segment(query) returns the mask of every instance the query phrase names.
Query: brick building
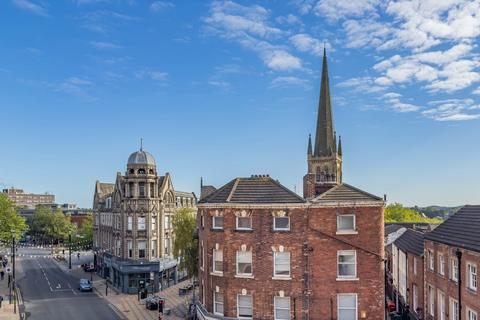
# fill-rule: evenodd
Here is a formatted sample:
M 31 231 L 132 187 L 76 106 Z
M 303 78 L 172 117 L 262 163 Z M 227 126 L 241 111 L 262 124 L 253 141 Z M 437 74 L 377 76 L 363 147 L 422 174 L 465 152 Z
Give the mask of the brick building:
M 480 206 L 465 206 L 434 230 L 425 236 L 425 309 L 426 319 L 447 320 L 478 320 L 480 316 L 480 300 L 478 284 L 478 274 L 480 266 Z
M 12 200 L 19 207 L 30 209 L 34 209 L 38 205 L 49 205 L 54 204 L 55 200 L 55 196 L 51 194 L 46 193 L 44 194 L 40 194 L 26 193 L 21 189 L 9 188 L 11 189 L 3 189 L 2 192 Z
M 411 319 L 424 319 L 424 313 L 423 311 L 424 301 L 424 234 L 418 231 L 408 229 L 393 243 L 392 250 L 392 264 L 393 286 L 395 289 L 395 294 L 399 294 L 399 305 L 404 306 L 408 305 L 411 313 Z
M 324 57 L 315 150 L 309 137 L 307 156 L 308 169 L 304 181 L 304 197 L 299 196 L 268 176 L 263 175 L 235 179 L 218 189 L 208 186 L 203 187 L 198 207 L 197 222 L 199 227 L 200 303 L 197 308 L 201 319 L 334 319 L 345 320 L 368 319 L 384 319 L 384 238 L 383 199 L 375 196 L 342 182 L 342 153 L 341 142 L 337 144 L 334 130 L 330 100 L 326 54 Z

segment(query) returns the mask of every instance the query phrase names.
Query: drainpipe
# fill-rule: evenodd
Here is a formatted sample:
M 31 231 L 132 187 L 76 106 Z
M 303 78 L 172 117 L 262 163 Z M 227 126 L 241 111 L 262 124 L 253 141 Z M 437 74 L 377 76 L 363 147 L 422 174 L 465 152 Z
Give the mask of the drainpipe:
M 458 262 L 458 294 L 459 314 L 459 320 L 462 320 L 462 302 L 461 298 L 462 282 L 462 275 L 461 271 L 462 269 L 461 262 L 462 256 L 462 252 L 461 250 L 457 248 L 456 253 L 457 258 Z

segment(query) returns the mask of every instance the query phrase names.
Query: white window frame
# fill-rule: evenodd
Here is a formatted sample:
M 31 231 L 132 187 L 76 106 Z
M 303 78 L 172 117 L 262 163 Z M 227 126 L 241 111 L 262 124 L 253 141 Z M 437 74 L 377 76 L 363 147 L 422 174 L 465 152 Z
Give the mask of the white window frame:
M 132 240 L 127 240 L 127 254 L 128 258 L 132 258 L 134 257 L 133 242 Z
M 285 297 L 275 296 L 274 299 L 274 319 L 277 320 L 286 320 L 283 318 L 278 318 L 277 315 L 277 309 L 286 310 L 288 310 L 289 315 L 288 320 L 291 319 L 291 301 L 290 297 Z M 289 306 L 288 309 L 284 308 L 277 308 L 277 298 L 278 300 L 283 299 L 288 299 Z
M 427 298 L 428 314 L 431 315 L 433 317 L 435 317 L 435 289 L 433 286 L 429 285 L 427 286 L 428 294 Z
M 236 276 L 239 277 L 253 277 L 253 253 L 250 249 L 250 251 L 237 251 L 236 254 Z M 250 257 L 251 273 L 239 273 L 239 253 L 242 252 L 248 252 L 250 253 Z
M 212 229 L 221 230 L 223 229 L 224 217 L 222 216 L 213 216 L 212 219 Z M 216 218 L 221 218 L 222 220 L 222 226 L 217 226 L 215 222 L 216 222 Z
M 131 231 L 133 228 L 133 218 L 132 216 L 128 216 L 127 219 L 127 230 Z
M 340 317 L 340 297 L 343 296 L 354 296 L 355 298 L 355 320 L 358 319 L 358 295 L 355 293 L 343 293 L 341 294 L 337 294 L 337 319 L 341 320 Z M 352 310 L 351 308 L 347 310 Z M 342 310 L 344 309 L 346 308 L 342 308 Z
M 415 284 L 414 283 L 412 288 L 413 290 L 412 296 L 413 306 L 413 310 L 416 314 L 418 307 L 418 286 Z
M 434 271 L 434 263 L 435 265 L 434 252 L 432 250 L 428 249 L 427 254 L 428 252 L 428 268 L 430 271 Z
M 289 231 L 290 229 L 290 218 L 289 216 L 285 216 L 281 217 L 274 216 L 273 219 L 273 230 L 276 231 Z M 288 219 L 288 226 L 285 228 L 277 227 L 276 222 L 276 220 L 277 218 Z
M 337 217 L 337 229 L 336 233 L 339 234 L 357 234 L 356 217 L 356 215 L 354 214 L 338 214 Z M 353 217 L 353 229 L 340 229 L 340 219 L 347 217 Z
M 417 266 L 418 260 L 416 256 L 414 256 L 413 259 L 413 271 L 414 275 L 417 275 Z
M 438 256 L 438 273 L 443 276 L 445 275 L 445 258 L 443 254 L 444 253 L 438 253 L 437 258 Z
M 468 289 L 476 292 L 478 287 L 478 269 L 476 264 L 474 263 L 468 262 L 466 263 L 467 275 L 467 287 Z
M 285 278 L 290 279 L 291 277 L 291 253 L 288 251 L 282 251 L 284 252 L 275 251 L 277 252 L 273 252 L 274 257 L 273 262 L 273 267 L 274 271 L 273 276 L 275 278 Z M 277 264 L 277 255 L 281 255 L 279 254 L 287 254 L 288 256 L 288 267 L 289 265 L 288 271 L 288 275 L 282 274 L 277 274 L 276 266 Z
M 346 280 L 357 279 L 357 257 L 356 250 L 340 250 L 338 251 L 337 252 L 337 279 Z M 352 254 L 353 252 L 354 260 L 354 275 L 340 275 L 340 264 L 341 264 L 339 260 L 340 256 L 343 255 L 348 254 L 348 253 Z M 344 264 L 352 264 L 350 263 L 341 263 Z
M 240 319 L 253 319 L 253 299 L 252 295 L 245 295 L 237 294 L 237 318 Z M 245 296 L 250 297 L 251 301 L 251 307 L 250 307 L 252 311 L 252 316 L 250 317 L 241 317 L 239 311 L 240 307 L 239 302 L 240 299 L 238 298 L 241 296 Z
M 137 229 L 138 231 L 142 231 L 146 230 L 146 217 L 137 217 Z
M 224 304 L 225 296 L 219 292 L 214 291 L 213 294 L 213 312 L 215 315 L 224 316 L 224 312 L 218 312 L 217 309 L 217 304 L 221 304 L 224 309 Z M 223 299 L 223 302 L 217 302 L 216 300 L 217 294 L 222 295 Z
M 450 279 L 455 282 L 458 282 L 458 262 L 457 258 L 451 258 L 450 271 Z
M 467 320 L 478 320 L 478 313 L 472 309 L 468 307 L 466 308 L 467 312 Z
M 449 302 L 449 319 L 452 320 L 458 320 L 459 318 L 459 310 L 458 301 L 455 299 L 450 297 Z
M 137 242 L 138 254 L 138 258 L 140 259 L 144 259 L 148 258 L 148 250 L 147 252 L 148 245 L 146 240 L 138 240 Z M 144 252 L 144 256 L 142 257 L 140 257 L 140 243 L 144 243 L 145 245 L 143 250 Z
M 152 217 L 151 220 L 151 229 L 152 231 L 156 231 L 156 217 Z
M 242 217 L 238 216 L 236 218 L 236 230 L 252 230 L 252 217 L 250 216 L 246 217 Z M 238 223 L 240 218 L 249 219 L 250 223 L 250 227 L 239 227 L 239 223 Z
M 223 250 L 219 249 L 218 250 L 214 248 L 212 254 L 213 257 L 211 258 L 213 259 L 212 264 L 212 272 L 218 274 L 223 274 Z M 222 263 L 222 270 L 216 270 L 216 263 L 217 261 Z M 219 253 L 221 253 L 222 258 L 221 260 L 217 260 L 218 254 Z
M 436 320 L 445 320 L 446 318 L 446 313 L 445 296 L 444 292 L 438 289 L 437 290 L 437 317 L 438 319 Z

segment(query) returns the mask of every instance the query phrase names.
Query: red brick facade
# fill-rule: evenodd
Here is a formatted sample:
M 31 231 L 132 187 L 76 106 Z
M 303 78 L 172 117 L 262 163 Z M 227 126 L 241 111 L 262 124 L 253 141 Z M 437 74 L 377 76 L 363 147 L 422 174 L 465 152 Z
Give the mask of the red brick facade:
M 200 270 L 200 300 L 208 312 L 213 313 L 213 295 L 216 290 L 224 295 L 224 317 L 237 317 L 237 294 L 245 293 L 252 296 L 253 306 L 253 319 L 274 319 L 274 296 L 290 297 L 290 314 L 292 319 L 337 319 L 337 294 L 357 294 L 357 319 L 384 319 L 383 209 L 383 204 L 375 206 L 322 206 L 313 204 L 281 207 L 274 205 L 268 207 L 254 206 L 221 207 L 200 204 L 198 216 L 200 251 L 200 256 L 204 250 L 203 266 Z M 348 280 L 337 279 L 337 254 L 338 250 L 354 250 L 356 254 L 356 278 Z M 273 250 L 290 252 L 290 279 L 273 280 Z M 241 249 L 243 244 L 247 250 L 252 250 L 253 279 L 236 276 L 236 252 Z M 356 231 L 351 234 L 337 234 L 337 214 L 353 214 L 356 218 Z M 278 210 L 285 211 L 290 218 L 290 231 L 273 231 L 273 212 Z M 236 231 L 236 211 L 247 210 L 252 216 L 252 231 Z M 223 276 L 212 275 L 213 254 L 214 247 L 223 250 Z M 212 230 L 212 216 L 221 213 L 224 218 L 223 230 Z
M 411 310 L 416 312 L 420 317 L 420 318 L 424 318 L 424 278 L 423 274 L 424 266 L 424 259 L 425 258 L 408 253 L 407 256 L 407 303 L 411 308 Z M 416 293 L 416 302 L 414 302 L 414 296 Z M 413 265 L 416 264 L 416 267 Z
M 445 310 L 443 319 L 447 320 L 454 320 L 450 304 L 452 299 L 458 302 L 458 282 L 452 279 L 452 261 L 457 259 L 456 253 L 457 247 L 452 246 L 428 240 L 425 240 L 425 311 L 426 319 L 442 319 L 440 312 L 441 308 L 441 303 L 439 299 L 442 295 L 445 297 Z M 468 263 L 476 266 L 478 282 L 478 269 L 480 266 L 480 253 L 461 249 L 462 255 L 460 267 L 461 273 L 461 320 L 470 320 L 476 318 L 468 318 L 469 313 L 476 313 L 477 317 L 476 319 L 480 319 L 480 294 L 478 286 L 476 291 L 469 288 Z M 433 315 L 429 308 L 429 286 L 434 294 L 433 301 L 434 302 Z M 443 275 L 441 274 L 440 259 L 442 254 L 445 262 L 443 270 Z M 430 269 L 429 255 L 433 253 L 433 270 Z

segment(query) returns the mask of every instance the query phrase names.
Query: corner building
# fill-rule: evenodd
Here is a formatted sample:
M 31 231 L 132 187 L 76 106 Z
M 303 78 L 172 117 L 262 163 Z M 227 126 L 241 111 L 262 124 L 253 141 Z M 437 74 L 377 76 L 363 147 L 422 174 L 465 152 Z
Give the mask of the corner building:
M 191 207 L 194 211 L 196 207 L 196 199 L 193 193 L 175 191 L 173 185 L 170 174 L 158 175 L 155 159 L 151 154 L 141 149 L 132 153 L 128 159 L 126 171 L 124 176 L 118 171 L 115 184 L 96 182 L 93 205 L 94 216 L 93 223 L 93 240 L 96 253 L 94 258 L 99 274 L 117 288 L 124 293 L 137 293 L 139 288 L 145 287 L 151 292 L 156 292 L 177 282 L 184 274 L 179 270 L 177 261 L 172 256 L 173 237 L 172 220 L 177 208 L 182 207 Z
M 304 180 L 305 184 L 304 197 L 298 195 L 267 175 L 257 175 L 245 178 L 236 178 L 217 190 L 211 186 L 202 186 L 202 196 L 198 205 L 197 221 L 199 228 L 199 261 L 200 303 L 196 306 L 200 319 L 333 319 L 346 320 L 369 319 L 384 319 L 384 236 L 383 199 L 342 182 L 342 152 L 341 141 L 337 143 L 334 131 L 328 84 L 327 60 L 324 54 L 319 111 L 314 149 L 309 137 L 307 155 L 308 170 Z

